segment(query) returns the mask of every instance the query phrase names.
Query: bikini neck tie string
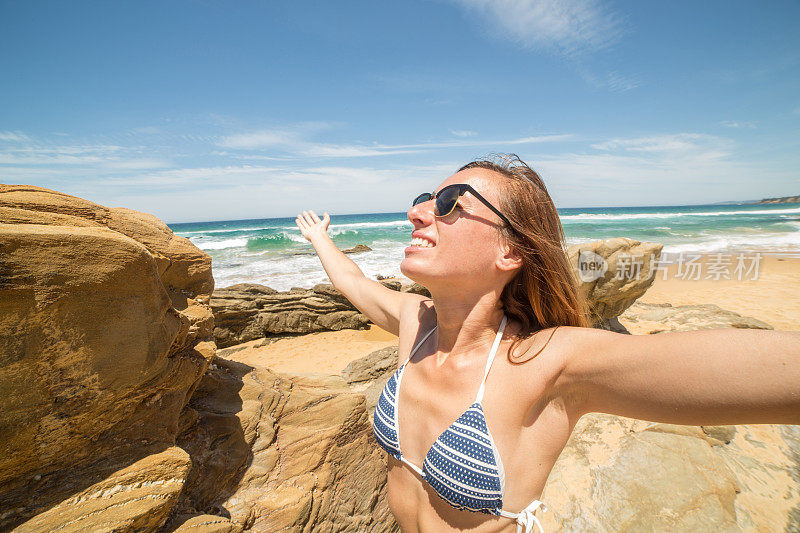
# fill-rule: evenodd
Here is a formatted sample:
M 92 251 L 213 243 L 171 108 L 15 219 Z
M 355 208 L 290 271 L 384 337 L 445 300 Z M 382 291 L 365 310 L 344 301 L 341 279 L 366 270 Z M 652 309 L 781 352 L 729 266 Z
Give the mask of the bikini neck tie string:
M 540 533 L 544 533 L 543 528 L 538 518 L 533 514 L 540 506 L 543 512 L 548 510 L 547 508 L 542 502 L 538 500 L 534 502 L 527 508 L 520 512 L 517 518 L 517 524 L 516 533 L 532 533 L 534 524 L 535 524 L 539 532 Z

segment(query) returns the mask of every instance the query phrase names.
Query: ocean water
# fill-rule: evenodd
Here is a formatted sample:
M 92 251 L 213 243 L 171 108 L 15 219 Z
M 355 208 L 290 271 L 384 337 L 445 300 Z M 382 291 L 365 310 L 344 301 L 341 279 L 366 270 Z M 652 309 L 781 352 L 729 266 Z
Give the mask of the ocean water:
M 755 253 L 800 257 L 800 204 L 714 204 L 708 205 L 599 208 L 564 208 L 558 210 L 568 245 L 615 237 L 624 237 L 663 244 L 665 254 L 692 253 Z M 170 224 L 174 233 L 188 238 L 212 257 L 212 267 L 217 288 L 245 282 L 264 284 L 281 291 L 296 287 L 309 288 L 318 283 L 330 282 L 310 243 L 303 238 L 292 217 L 263 219 Z M 350 215 L 332 215 L 328 233 L 339 248 L 344 249 L 360 244 L 368 245 L 373 251 L 349 255 L 367 276 L 401 276 L 399 268 L 413 228 L 405 212 Z

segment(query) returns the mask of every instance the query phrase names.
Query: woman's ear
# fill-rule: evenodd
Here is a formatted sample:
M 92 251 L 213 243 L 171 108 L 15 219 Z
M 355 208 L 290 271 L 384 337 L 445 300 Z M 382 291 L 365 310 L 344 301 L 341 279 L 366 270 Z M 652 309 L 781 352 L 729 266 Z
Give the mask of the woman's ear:
M 512 271 L 522 267 L 523 263 L 522 257 L 511 247 L 506 244 L 502 244 L 503 248 L 501 254 L 496 263 L 499 269 L 505 271 Z

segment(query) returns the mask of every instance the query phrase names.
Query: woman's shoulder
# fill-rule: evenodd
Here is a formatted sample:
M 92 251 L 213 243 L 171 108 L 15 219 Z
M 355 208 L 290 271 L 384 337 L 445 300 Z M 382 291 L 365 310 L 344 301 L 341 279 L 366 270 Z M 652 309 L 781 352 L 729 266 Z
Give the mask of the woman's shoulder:
M 577 356 L 593 352 L 593 347 L 606 340 L 609 335 L 619 335 L 605 330 L 588 327 L 557 325 L 533 331 L 516 343 L 510 351 L 509 362 L 523 365 L 536 359 L 549 361 L 548 366 L 552 366 L 555 372 L 565 369 L 566 365 Z
M 403 327 L 406 326 L 415 331 L 426 324 L 430 323 L 434 327 L 436 323 L 433 301 L 429 298 L 422 295 L 414 294 L 410 294 L 406 300 L 401 313 L 400 319 L 401 327 L 400 334 L 404 334 Z
M 540 329 L 519 343 L 519 347 L 513 349 L 509 355 L 507 364 L 511 367 L 507 375 L 518 383 L 519 389 L 524 391 L 521 401 L 533 409 L 546 403 L 552 402 L 576 421 L 581 399 L 585 392 L 578 386 L 580 376 L 576 376 L 576 369 L 598 352 L 598 347 L 603 345 L 611 336 L 620 334 L 604 330 L 587 327 L 561 325 Z
M 431 332 L 436 325 L 436 318 L 432 300 L 424 296 L 413 294 L 414 298 L 407 299 L 401 311 L 398 340 L 398 366 L 404 363 L 408 358 L 411 351 L 424 337 Z

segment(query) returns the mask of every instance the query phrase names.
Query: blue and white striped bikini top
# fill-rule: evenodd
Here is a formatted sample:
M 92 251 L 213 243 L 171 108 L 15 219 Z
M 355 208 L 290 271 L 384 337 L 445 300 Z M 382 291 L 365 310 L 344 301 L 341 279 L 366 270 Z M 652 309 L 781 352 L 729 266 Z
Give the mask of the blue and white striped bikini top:
M 505 485 L 505 476 L 499 452 L 487 425 L 481 402 L 484 394 L 485 382 L 504 331 L 507 319 L 504 315 L 487 361 L 482 381 L 473 404 L 439 436 L 427 453 L 421 468 L 404 458 L 400 449 L 398 426 L 398 410 L 399 388 L 407 361 L 390 377 L 381 394 L 375 410 L 373 427 L 376 440 L 392 457 L 405 463 L 420 475 L 435 491 L 444 500 L 457 509 L 496 515 L 516 519 L 518 533 L 532 531 L 534 522 L 541 533 L 542 527 L 537 517 L 533 514 L 538 507 L 547 510 L 540 500 L 535 500 L 521 512 L 513 513 L 502 509 L 502 501 Z M 409 357 L 409 362 L 420 345 L 436 330 L 435 326 L 414 348 Z

